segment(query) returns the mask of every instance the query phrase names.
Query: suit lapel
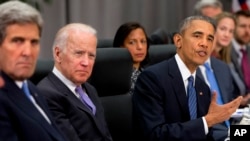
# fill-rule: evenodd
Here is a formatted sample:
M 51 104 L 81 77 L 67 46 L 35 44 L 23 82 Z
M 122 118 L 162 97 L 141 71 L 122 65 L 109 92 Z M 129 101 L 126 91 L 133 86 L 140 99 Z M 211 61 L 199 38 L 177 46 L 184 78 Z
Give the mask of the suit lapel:
M 205 106 L 209 105 L 210 101 L 207 100 L 211 99 L 211 93 L 209 88 L 206 83 L 202 80 L 203 79 L 199 77 L 201 76 L 196 75 L 195 86 L 197 98 L 197 117 L 199 117 L 205 115 L 207 112 L 208 107 Z
M 239 55 L 237 53 L 234 48 L 232 48 L 231 57 L 233 63 L 235 67 L 237 73 L 239 73 L 239 75 L 243 81 L 244 79 L 243 80 L 244 76 L 243 78 L 243 72 L 242 72 L 240 64 L 238 63 L 238 59 Z
M 184 115 L 188 115 L 189 119 L 189 113 L 187 97 L 183 81 L 181 74 L 178 68 L 177 63 L 175 59 L 171 59 L 169 63 L 169 73 L 171 80 L 172 83 L 171 84 L 174 89 L 174 90 L 176 94 L 177 95 L 175 95 L 182 110 L 184 114 Z
M 80 99 L 78 99 L 66 85 L 56 76 L 51 72 L 50 74 L 49 72 L 48 78 L 51 82 L 52 80 L 52 82 L 57 90 L 58 91 L 70 99 L 72 102 L 73 103 L 81 110 L 84 110 L 82 111 L 86 112 L 92 116 L 93 116 L 93 115 L 86 105 L 83 104 Z
M 3 74 L 3 77 L 5 81 L 5 85 L 3 89 L 5 89 L 6 92 L 11 101 L 13 101 L 17 107 L 18 108 L 25 113 L 25 115 L 29 116 L 32 119 L 36 121 L 36 123 L 38 123 L 53 137 L 58 138 L 58 133 L 55 133 L 55 130 L 53 130 L 52 125 L 50 125 L 47 121 L 36 108 L 33 103 L 29 100 L 21 89 L 16 85 L 14 81 L 10 79 L 7 75 Z M 32 95 L 36 101 L 38 105 L 39 105 L 49 118 L 51 121 L 51 116 L 50 118 L 48 112 L 46 109 L 40 100 L 40 99 L 37 94 L 38 93 L 34 94 L 33 88 L 29 90 L 33 93 Z M 29 83 L 29 87 L 33 87 L 30 85 Z
M 215 76 L 218 84 L 218 88 L 219 87 L 222 99 L 224 102 L 225 103 L 227 103 L 229 100 L 230 99 L 226 96 L 229 94 L 224 94 L 225 92 L 223 88 L 224 88 L 223 86 L 224 84 L 223 79 L 224 81 L 223 75 L 219 75 L 225 73 L 223 72 L 223 68 L 222 70 L 217 64 L 216 66 L 216 61 L 215 63 L 214 58 L 211 57 L 211 65 Z
M 51 72 L 48 76 L 48 79 L 53 83 L 57 90 L 69 98 L 79 109 L 88 114 L 91 116 L 100 132 L 102 134 L 105 136 L 106 136 L 104 132 L 106 130 L 102 129 L 104 128 L 101 117 L 102 118 L 103 118 L 100 114 L 99 116 L 100 111 L 99 111 L 101 107 L 100 106 L 97 101 L 96 97 L 94 95 L 92 90 L 86 85 L 84 84 L 81 86 L 85 88 L 87 93 L 88 93 L 90 98 L 95 105 L 96 107 L 96 115 L 94 116 L 86 105 L 83 104 L 80 99 L 77 98 L 64 83 L 62 83 L 60 79 L 52 73 Z
M 96 92 L 93 91 L 92 88 L 91 89 L 88 85 L 84 84 L 83 86 L 88 94 L 88 95 L 92 101 L 95 105 L 96 107 L 96 113 L 94 117 L 93 115 L 93 118 L 97 127 L 99 130 L 101 134 L 103 134 L 104 137 L 106 133 L 105 134 L 106 129 L 103 129 L 106 127 L 102 125 L 104 124 L 103 122 L 103 115 L 100 115 L 100 113 L 104 113 L 101 110 L 102 108 L 100 104 L 99 105 L 98 97 L 96 97 Z

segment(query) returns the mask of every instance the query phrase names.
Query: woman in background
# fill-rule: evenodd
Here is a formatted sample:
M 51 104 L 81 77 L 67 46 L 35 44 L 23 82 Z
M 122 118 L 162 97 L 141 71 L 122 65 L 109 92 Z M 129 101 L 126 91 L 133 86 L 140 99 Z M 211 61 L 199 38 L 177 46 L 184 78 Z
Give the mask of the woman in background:
M 216 29 L 214 45 L 214 49 L 211 55 L 227 63 L 231 63 L 230 54 L 231 56 L 231 48 L 232 44 L 231 44 L 234 34 L 236 24 L 236 20 L 234 16 L 230 13 L 226 12 L 224 12 L 213 18 L 215 19 Z
M 241 103 L 241 107 L 247 106 L 248 102 L 250 99 L 250 93 L 246 94 L 246 90 L 244 86 L 244 83 L 240 78 L 238 74 L 235 70 L 233 63 L 231 61 L 231 56 L 232 40 L 234 36 L 234 33 L 236 25 L 236 20 L 233 14 L 226 12 L 222 12 L 222 13 L 216 16 L 215 19 L 216 29 L 214 45 L 214 50 L 211 55 L 223 61 L 228 64 L 231 69 L 231 73 L 233 77 L 235 86 L 235 97 L 237 97 L 239 95 L 244 95 L 243 99 Z
M 143 26 L 136 22 L 129 22 L 122 24 L 118 29 L 114 38 L 113 47 L 122 47 L 127 48 L 131 55 L 133 60 L 133 69 L 131 77 L 131 87 L 130 92 L 132 95 L 134 87 L 134 86 L 138 76 L 143 70 L 146 66 L 148 62 L 149 58 L 148 52 L 149 46 L 149 40 L 147 35 Z

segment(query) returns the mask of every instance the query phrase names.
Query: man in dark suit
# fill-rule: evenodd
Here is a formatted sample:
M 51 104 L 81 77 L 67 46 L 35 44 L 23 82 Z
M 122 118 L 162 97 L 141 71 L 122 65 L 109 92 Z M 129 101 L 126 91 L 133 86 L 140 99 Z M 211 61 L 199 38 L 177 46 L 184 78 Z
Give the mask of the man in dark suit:
M 250 12 L 249 10 L 245 11 L 243 10 L 241 10 L 235 13 L 236 21 L 236 27 L 233 42 L 232 40 L 232 44 L 231 59 L 236 72 L 238 73 L 238 76 L 243 83 L 244 81 L 244 87 L 238 85 L 238 90 L 237 94 L 242 95 L 243 95 L 243 99 L 241 105 L 243 107 L 247 106 L 247 104 L 250 104 L 250 57 L 250 49 L 249 45 L 250 39 Z M 243 56 L 243 51 L 245 51 L 248 59 L 248 68 L 245 73 L 243 71 L 242 66 L 243 59 L 242 59 L 244 55 Z M 249 79 L 244 79 L 247 78 Z
M 96 31 L 91 27 L 84 24 L 72 23 L 59 30 L 56 36 L 53 47 L 53 52 L 55 64 L 52 72 L 46 77 L 38 83 L 38 87 L 43 93 L 55 118 L 57 123 L 67 137 L 68 137 L 73 141 L 111 141 L 112 139 L 105 120 L 103 107 L 98 97 L 97 92 L 94 87 L 90 85 L 87 81 L 91 75 L 96 55 L 96 48 L 97 44 Z
M 155 65 L 149 67 L 142 72 L 138 78 L 133 96 L 133 106 L 135 131 L 140 131 L 135 134 L 137 139 L 153 141 L 158 141 L 169 140 L 173 141 L 188 140 L 193 141 L 212 140 L 211 136 L 212 132 L 212 126 L 229 118 L 233 112 L 237 109 L 241 101 L 242 97 L 240 97 L 227 104 L 220 106 L 216 103 L 217 94 L 214 91 L 211 98 L 210 88 L 202 81 L 200 77 L 196 76 L 196 71 L 197 67 L 205 62 L 211 54 L 214 37 L 215 29 L 213 22 L 209 18 L 200 16 L 192 16 L 187 18 L 181 23 L 179 31 L 174 37 L 174 42 L 177 48 L 177 53 L 174 57 Z
M 26 4 L 19 1 L 10 1 L 0 5 L 0 23 L 1 27 L 0 38 L 0 64 L 2 72 L 1 73 L 4 83 L 1 79 L 0 100 L 0 140 L 5 141 L 66 141 L 63 136 L 63 135 L 56 126 L 46 102 L 41 95 L 35 86 L 30 81 L 26 80 L 31 77 L 34 72 L 40 48 L 40 44 L 39 44 L 43 21 L 41 15 L 37 10 Z
M 197 68 L 197 76 L 199 76 L 204 81 L 205 81 L 212 91 L 220 91 L 219 93 L 217 92 L 217 94 L 220 94 L 220 96 L 221 97 L 217 96 L 217 101 L 219 101 L 218 98 L 220 98 L 222 103 L 227 103 L 231 101 L 234 97 L 234 88 L 233 79 L 231 74 L 230 69 L 227 64 L 220 60 L 213 57 L 210 57 L 205 63 L 205 64 L 209 65 L 210 68 L 216 79 L 217 84 L 218 86 L 218 90 L 217 90 L 213 88 L 212 87 L 210 83 L 212 83 L 210 79 L 208 77 L 206 73 L 206 72 L 208 68 L 205 67 L 205 65 L 200 65 L 198 70 Z M 213 128 L 214 129 L 213 136 L 217 141 L 221 140 L 224 141 L 224 140 L 228 135 L 228 131 L 230 124 L 230 123 L 228 120 L 221 123 L 215 125 Z

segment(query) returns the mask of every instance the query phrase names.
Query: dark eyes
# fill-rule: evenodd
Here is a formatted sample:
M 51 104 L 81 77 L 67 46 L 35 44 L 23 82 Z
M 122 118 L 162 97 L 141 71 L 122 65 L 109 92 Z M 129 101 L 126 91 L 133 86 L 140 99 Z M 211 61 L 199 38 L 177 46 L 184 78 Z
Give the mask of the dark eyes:
M 25 42 L 25 39 L 23 38 L 14 38 L 13 37 L 12 42 L 17 44 L 21 44 Z M 33 39 L 35 40 L 31 40 L 32 47 L 33 46 L 35 46 L 39 44 L 39 40 Z
M 200 39 L 202 38 L 202 34 L 194 34 L 194 37 Z M 214 38 L 209 36 L 208 38 L 207 36 L 207 40 L 212 42 L 214 39 Z
M 130 43 L 129 44 L 133 45 L 137 43 L 137 41 L 133 40 L 128 42 Z M 138 41 L 142 44 L 147 44 L 147 41 L 146 40 L 145 40 Z

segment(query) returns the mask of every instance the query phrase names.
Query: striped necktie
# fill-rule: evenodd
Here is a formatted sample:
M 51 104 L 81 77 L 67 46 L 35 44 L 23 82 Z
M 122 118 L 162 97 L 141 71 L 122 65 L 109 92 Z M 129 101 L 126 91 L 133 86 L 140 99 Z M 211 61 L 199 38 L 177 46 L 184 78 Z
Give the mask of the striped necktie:
M 192 75 L 188 78 L 187 94 L 188 98 L 189 109 L 190 115 L 191 120 L 192 119 L 196 119 L 197 117 L 197 105 L 196 96 L 196 92 L 194 86 L 194 79 Z

